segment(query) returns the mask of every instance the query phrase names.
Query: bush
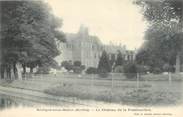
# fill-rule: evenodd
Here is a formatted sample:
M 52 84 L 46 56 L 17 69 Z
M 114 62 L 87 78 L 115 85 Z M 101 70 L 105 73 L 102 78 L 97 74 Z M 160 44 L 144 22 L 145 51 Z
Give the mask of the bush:
M 89 67 L 86 71 L 87 74 L 97 74 L 98 72 L 97 68 L 91 67 Z
M 122 67 L 121 65 L 116 67 L 115 68 L 114 72 L 117 73 L 123 73 L 124 71 L 123 65 Z
M 67 61 L 63 61 L 61 64 L 62 68 L 63 67 L 68 71 L 72 70 L 73 68 L 73 66 L 71 62 Z
M 153 71 L 151 71 L 155 74 L 159 74 L 162 73 L 162 69 L 161 69 L 157 67 L 153 68 Z
M 174 67 L 168 64 L 164 64 L 163 67 L 163 71 L 166 72 L 174 72 Z
M 136 65 L 137 72 L 141 74 L 145 74 L 149 71 L 149 67 L 148 66 L 140 65 Z
M 74 61 L 74 66 L 81 66 L 81 62 L 79 61 Z
M 134 63 L 128 63 L 124 65 L 124 72 L 126 77 L 129 78 L 136 78 L 137 69 L 137 65 Z
M 46 66 L 42 67 L 39 67 L 36 73 L 37 74 L 49 74 L 50 68 Z
M 85 70 L 86 66 L 85 68 L 85 65 L 82 65 L 80 66 L 82 71 Z
M 107 70 L 105 69 L 99 69 L 98 72 L 99 77 L 104 78 L 108 77 L 109 74 Z
M 82 68 L 78 66 L 73 66 L 73 72 L 76 73 L 81 73 L 82 72 Z

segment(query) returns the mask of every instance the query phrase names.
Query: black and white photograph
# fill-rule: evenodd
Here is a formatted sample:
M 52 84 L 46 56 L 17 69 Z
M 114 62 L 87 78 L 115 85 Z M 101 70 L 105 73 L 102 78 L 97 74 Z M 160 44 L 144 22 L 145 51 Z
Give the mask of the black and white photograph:
M 183 101 L 183 10 L 183 0 L 0 0 L 0 114 L 11 109 L 24 108 L 33 108 L 40 112 L 54 108 L 58 111 L 68 108 L 70 109 L 80 107 L 85 109 L 85 111 L 94 111 L 87 108 L 98 108 L 95 111 L 119 111 L 119 107 L 129 106 L 135 108 L 146 108 L 146 112 L 150 108 L 168 108 L 182 107 Z M 143 115 L 143 117 L 155 117 L 152 115 Z M 133 112 L 134 116 L 141 116 L 137 113 Z M 165 112 L 162 116 L 168 117 Z M 45 107 L 42 111 L 39 107 Z M 99 108 L 106 107 L 106 110 Z M 128 107 L 127 111 L 136 111 L 128 109 Z M 177 115 L 168 115 L 173 117 Z M 10 115 L 4 116 L 9 117 Z

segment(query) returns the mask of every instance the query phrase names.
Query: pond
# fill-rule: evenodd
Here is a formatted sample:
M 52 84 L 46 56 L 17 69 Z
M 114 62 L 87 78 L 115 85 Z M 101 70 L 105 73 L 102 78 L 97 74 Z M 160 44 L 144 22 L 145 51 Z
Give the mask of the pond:
M 31 101 L 15 97 L 5 95 L 1 94 L 0 95 L 0 110 L 4 110 L 5 109 L 17 107 L 21 106 L 22 108 L 22 106 L 25 107 L 33 107 L 31 106 L 35 105 L 35 103 Z
M 0 110 L 12 107 L 15 107 L 19 105 L 18 101 L 15 101 L 17 100 L 12 98 L 14 97 L 7 96 L 0 94 Z

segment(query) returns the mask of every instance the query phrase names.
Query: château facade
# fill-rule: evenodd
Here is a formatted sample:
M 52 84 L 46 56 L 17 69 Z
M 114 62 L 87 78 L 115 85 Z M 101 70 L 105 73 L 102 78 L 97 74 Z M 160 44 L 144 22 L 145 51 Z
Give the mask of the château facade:
M 88 28 L 83 26 L 81 26 L 78 32 L 79 33 L 66 33 L 66 43 L 59 43 L 58 47 L 61 52 L 61 54 L 55 58 L 58 63 L 61 64 L 62 61 L 69 61 L 73 62 L 75 61 L 79 61 L 84 65 L 87 67 L 97 67 L 103 50 L 104 50 L 108 53 L 109 57 L 109 59 L 116 59 L 117 57 L 117 51 L 120 50 L 124 56 L 124 59 L 133 61 L 135 59 L 135 55 L 133 51 L 127 51 L 125 46 L 118 45 L 118 46 L 112 44 L 108 45 L 103 45 L 99 38 L 96 36 L 89 35 Z

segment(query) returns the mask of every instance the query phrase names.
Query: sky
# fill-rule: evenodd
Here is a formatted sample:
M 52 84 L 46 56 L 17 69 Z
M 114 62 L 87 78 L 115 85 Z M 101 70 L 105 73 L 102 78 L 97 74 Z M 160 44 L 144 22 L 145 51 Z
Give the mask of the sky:
M 133 1 L 131 0 L 46 0 L 51 7 L 53 12 L 56 16 L 61 18 L 63 21 L 62 31 L 66 32 L 67 33 L 77 33 L 81 24 L 89 28 L 89 34 L 94 35 L 99 37 L 101 41 L 105 44 L 110 44 L 111 42 L 114 44 L 118 45 L 121 43 L 122 45 L 126 45 L 127 49 L 134 50 L 132 49 L 139 48 L 142 44 L 143 43 L 144 31 L 146 30 L 147 24 L 144 20 L 139 8 L 131 2 Z

